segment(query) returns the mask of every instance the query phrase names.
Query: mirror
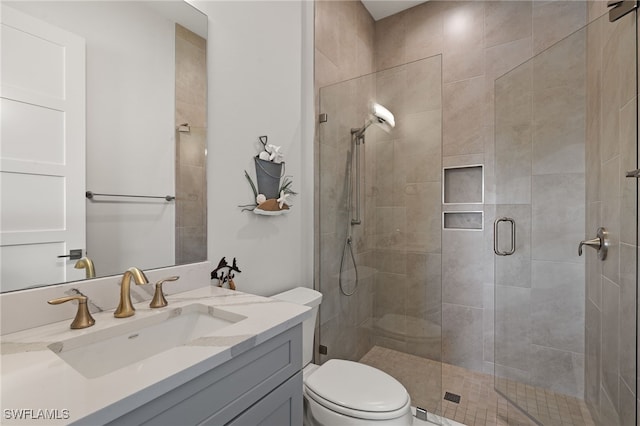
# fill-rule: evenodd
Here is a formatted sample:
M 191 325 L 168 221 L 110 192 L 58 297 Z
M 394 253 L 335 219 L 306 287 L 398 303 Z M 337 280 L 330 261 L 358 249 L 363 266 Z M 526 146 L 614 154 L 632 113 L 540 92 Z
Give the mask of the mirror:
M 87 263 L 93 263 L 96 277 L 120 274 L 132 265 L 145 270 L 206 260 L 206 96 L 207 80 L 206 57 L 207 17 L 184 1 L 139 1 L 13 1 L 3 2 L 2 25 L 2 143 L 0 147 L 0 255 L 2 292 L 84 279 L 91 273 Z M 91 260 L 78 263 L 77 256 Z M 88 190 L 95 196 L 84 196 Z

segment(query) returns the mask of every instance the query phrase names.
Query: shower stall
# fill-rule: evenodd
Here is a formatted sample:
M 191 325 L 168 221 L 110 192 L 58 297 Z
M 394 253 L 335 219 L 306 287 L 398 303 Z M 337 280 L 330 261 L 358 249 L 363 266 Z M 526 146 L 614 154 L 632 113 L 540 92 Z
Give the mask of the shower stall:
M 318 125 L 318 176 L 317 290 L 322 292 L 315 356 L 319 364 L 336 357 L 371 364 L 396 377 L 409 391 L 413 405 L 447 416 L 451 393 L 467 375 L 487 379 L 500 401 L 509 401 L 509 416 L 498 407 L 496 424 L 564 424 L 637 425 L 637 269 L 638 199 L 637 20 L 635 11 L 611 23 L 605 9 L 595 16 L 590 3 L 567 2 L 562 5 L 585 14 L 584 22 L 565 36 L 534 40 L 530 55 L 519 38 L 506 47 L 520 48 L 518 59 L 510 61 L 486 48 L 483 75 L 465 79 L 447 74 L 448 51 L 414 60 L 319 88 L 318 107 L 324 118 Z M 468 14 L 481 7 L 487 28 L 495 8 L 507 8 L 513 20 L 536 9 L 535 2 L 433 2 L 405 15 L 445 19 L 461 10 Z M 374 103 L 384 105 L 395 117 L 395 127 L 388 132 L 371 125 L 359 150 L 360 164 L 356 171 L 351 129 L 365 126 Z M 467 103 L 472 101 L 482 106 L 481 120 Z M 360 211 L 359 224 L 351 225 L 356 206 Z M 484 42 L 501 38 L 485 30 Z M 376 31 L 388 31 L 392 24 L 376 25 Z

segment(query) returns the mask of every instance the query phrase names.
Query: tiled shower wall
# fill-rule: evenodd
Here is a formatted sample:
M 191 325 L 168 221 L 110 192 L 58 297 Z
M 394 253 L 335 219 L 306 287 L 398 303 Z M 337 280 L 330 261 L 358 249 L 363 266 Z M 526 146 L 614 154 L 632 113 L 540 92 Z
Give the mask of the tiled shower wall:
M 520 1 L 498 2 L 447 2 L 431 1 L 375 23 L 373 53 L 369 44 L 371 31 L 367 25 L 366 38 L 360 33 L 351 36 L 344 28 L 363 28 L 352 24 L 365 22 L 359 2 L 338 2 L 316 1 L 316 80 L 318 85 L 365 74 L 361 59 L 366 57 L 366 64 L 373 57 L 376 72 L 435 55 L 442 55 L 442 164 L 428 164 L 425 169 L 441 171 L 439 167 L 472 164 L 484 164 L 485 190 L 485 231 L 443 231 L 440 250 L 442 258 L 442 305 L 443 361 L 479 371 L 493 372 L 493 261 L 491 224 L 495 215 L 494 168 L 494 114 L 493 83 L 495 79 L 586 24 L 586 2 L 534 2 Z M 420 229 L 396 228 L 407 236 Z M 461 205 L 456 208 L 467 210 L 470 206 Z M 353 8 L 360 8 L 357 18 Z M 436 202 L 440 208 L 439 190 Z M 441 226 L 438 214 L 437 227 Z
M 600 261 L 593 250 L 586 251 L 585 399 L 593 417 L 601 424 L 635 425 L 636 395 L 636 301 L 636 200 L 637 180 L 625 178 L 625 171 L 637 169 L 636 135 L 637 109 L 637 93 L 635 68 L 636 48 L 635 22 L 630 15 L 612 24 L 606 19 L 594 19 L 605 11 L 604 2 L 593 2 L 589 9 L 590 24 L 587 30 L 587 82 L 586 175 L 586 219 L 585 236 L 595 235 L 597 227 L 606 227 L 612 239 L 607 260 Z
M 176 130 L 181 124 L 188 123 L 190 127 L 190 132 L 176 132 L 176 252 L 175 264 L 203 261 L 207 259 L 206 222 L 206 158 L 205 154 L 206 144 L 206 95 L 207 91 L 206 62 L 206 40 L 194 33 L 179 25 L 176 25 L 176 109 L 175 120 Z

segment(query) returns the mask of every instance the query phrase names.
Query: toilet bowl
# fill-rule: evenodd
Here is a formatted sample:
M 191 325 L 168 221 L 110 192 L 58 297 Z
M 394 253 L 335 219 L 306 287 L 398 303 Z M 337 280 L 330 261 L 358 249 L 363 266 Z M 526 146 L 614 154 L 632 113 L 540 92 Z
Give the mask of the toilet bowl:
M 311 289 L 301 287 L 272 296 L 272 298 L 292 303 L 302 304 L 312 308 L 312 316 L 303 323 L 303 364 L 304 426 L 327 425 L 355 425 L 408 426 L 413 424 L 410 397 L 403 385 L 391 376 L 375 368 L 352 361 L 332 359 L 320 366 L 312 364 L 314 329 L 322 294 Z
M 304 380 L 303 393 L 305 400 L 305 423 L 309 425 L 369 425 L 373 423 L 383 425 L 412 425 L 411 400 L 404 387 L 395 379 L 382 371 L 366 365 L 350 361 L 333 359 L 320 366 Z

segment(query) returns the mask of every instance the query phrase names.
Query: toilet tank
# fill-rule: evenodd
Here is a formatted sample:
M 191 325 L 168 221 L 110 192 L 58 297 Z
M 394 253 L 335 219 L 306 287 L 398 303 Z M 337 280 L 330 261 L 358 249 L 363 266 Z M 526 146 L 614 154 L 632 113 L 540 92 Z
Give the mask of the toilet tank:
M 319 306 L 322 300 L 322 294 L 315 290 L 303 287 L 298 287 L 291 290 L 271 296 L 271 298 L 291 303 L 307 306 L 312 308 L 312 315 L 303 322 L 303 367 L 312 362 L 313 352 L 314 332 L 317 316 Z

